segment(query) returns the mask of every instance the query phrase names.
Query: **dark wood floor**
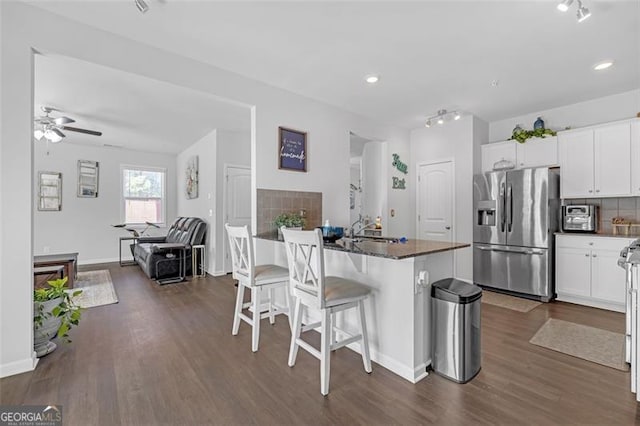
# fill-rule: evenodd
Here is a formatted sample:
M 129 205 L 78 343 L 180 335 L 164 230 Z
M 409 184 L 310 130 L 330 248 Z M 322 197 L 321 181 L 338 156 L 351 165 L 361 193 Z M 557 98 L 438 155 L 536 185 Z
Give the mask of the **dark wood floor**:
M 331 392 L 326 398 L 320 394 L 318 361 L 301 349 L 295 368 L 286 366 L 290 332 L 285 317 L 279 317 L 274 327 L 263 321 L 259 353 L 252 353 L 250 328 L 243 323 L 238 337 L 231 336 L 234 289 L 231 277 L 201 279 L 160 287 L 147 279 L 137 267 L 108 264 L 93 269 L 109 268 L 121 303 L 85 310 L 81 326 L 72 332 L 73 344 L 60 344 L 55 352 L 41 359 L 36 371 L 0 380 L 2 404 L 62 404 L 66 425 L 194 424 L 449 424 L 634 424 L 640 420 L 635 400 L 629 389 L 629 374 L 531 345 L 527 341 L 548 318 L 558 318 L 623 333 L 624 317 L 620 314 L 561 303 L 546 304 L 526 314 L 483 304 L 483 369 L 473 381 L 462 386 L 432 374 L 415 386 L 374 363 L 372 375 L 364 373 L 360 356 L 345 347 L 332 355 Z

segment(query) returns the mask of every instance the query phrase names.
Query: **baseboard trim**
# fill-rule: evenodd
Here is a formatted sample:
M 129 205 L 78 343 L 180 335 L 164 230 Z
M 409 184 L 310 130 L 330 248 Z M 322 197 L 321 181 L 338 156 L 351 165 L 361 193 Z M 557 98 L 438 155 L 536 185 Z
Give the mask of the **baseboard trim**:
M 102 259 L 94 259 L 78 260 L 78 265 L 90 265 L 95 264 L 112 263 L 119 262 L 119 258 L 104 258 Z M 133 259 L 127 259 L 127 261 L 131 260 Z
M 556 300 L 558 301 L 571 303 L 586 306 L 607 310 L 624 313 L 625 311 L 625 305 L 612 302 L 603 301 L 587 297 L 577 296 L 572 295 L 568 294 L 558 293 Z
M 27 372 L 32 371 L 36 368 L 39 360 L 36 356 L 34 351 L 31 358 L 27 358 L 9 363 L 0 365 L 0 378 L 11 376 Z
M 213 276 L 215 277 L 218 277 L 227 275 L 227 273 L 223 271 L 215 271 L 212 273 L 209 274 Z

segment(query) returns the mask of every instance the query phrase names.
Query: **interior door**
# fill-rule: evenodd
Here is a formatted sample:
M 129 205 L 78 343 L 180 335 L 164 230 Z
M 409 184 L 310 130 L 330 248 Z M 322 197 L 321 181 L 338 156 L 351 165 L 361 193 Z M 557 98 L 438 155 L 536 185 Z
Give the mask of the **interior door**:
M 418 239 L 442 241 L 453 241 L 453 220 L 452 216 L 453 210 L 453 180 L 452 176 L 453 166 L 451 161 L 432 164 L 420 165 L 418 172 Z
M 225 222 L 235 226 L 249 226 L 251 222 L 251 172 L 250 168 L 238 167 L 227 167 L 226 182 L 226 203 Z M 231 254 L 228 249 L 228 238 L 225 233 L 223 240 L 224 249 L 224 266 L 227 273 L 232 271 L 231 258 Z

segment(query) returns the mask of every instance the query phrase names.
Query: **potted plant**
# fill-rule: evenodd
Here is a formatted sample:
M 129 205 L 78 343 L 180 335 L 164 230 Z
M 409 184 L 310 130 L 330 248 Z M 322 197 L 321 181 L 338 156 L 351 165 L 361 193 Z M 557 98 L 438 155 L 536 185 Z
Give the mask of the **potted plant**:
M 68 335 L 69 330 L 73 327 L 78 325 L 81 315 L 81 309 L 72 299 L 82 293 L 82 289 L 70 292 L 66 286 L 68 278 L 65 277 L 61 279 L 47 281 L 48 287 L 34 290 L 34 349 L 38 357 L 44 356 L 56 349 L 57 345 L 49 340 L 56 336 L 66 342 L 71 342 Z
M 517 125 L 512 134 L 512 139 L 522 144 L 526 142 L 529 139 L 535 137 L 539 138 L 543 138 L 551 136 L 555 136 L 557 133 L 553 130 L 542 128 L 531 130 L 524 130 Z
M 278 231 L 279 237 L 281 234 L 281 227 L 285 226 L 286 228 L 301 229 L 305 226 L 306 220 L 301 216 L 297 213 L 282 213 L 275 218 L 274 223 Z

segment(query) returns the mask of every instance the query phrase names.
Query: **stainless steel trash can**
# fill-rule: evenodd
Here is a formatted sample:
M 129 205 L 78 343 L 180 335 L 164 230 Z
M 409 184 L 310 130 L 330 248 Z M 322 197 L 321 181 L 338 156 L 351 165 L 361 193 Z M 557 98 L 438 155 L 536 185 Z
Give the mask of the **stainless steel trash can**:
M 432 310 L 432 367 L 435 372 L 458 383 L 465 383 L 469 381 L 481 370 L 481 306 L 482 288 L 450 277 L 433 283 L 431 291 L 432 300 L 431 304 Z

